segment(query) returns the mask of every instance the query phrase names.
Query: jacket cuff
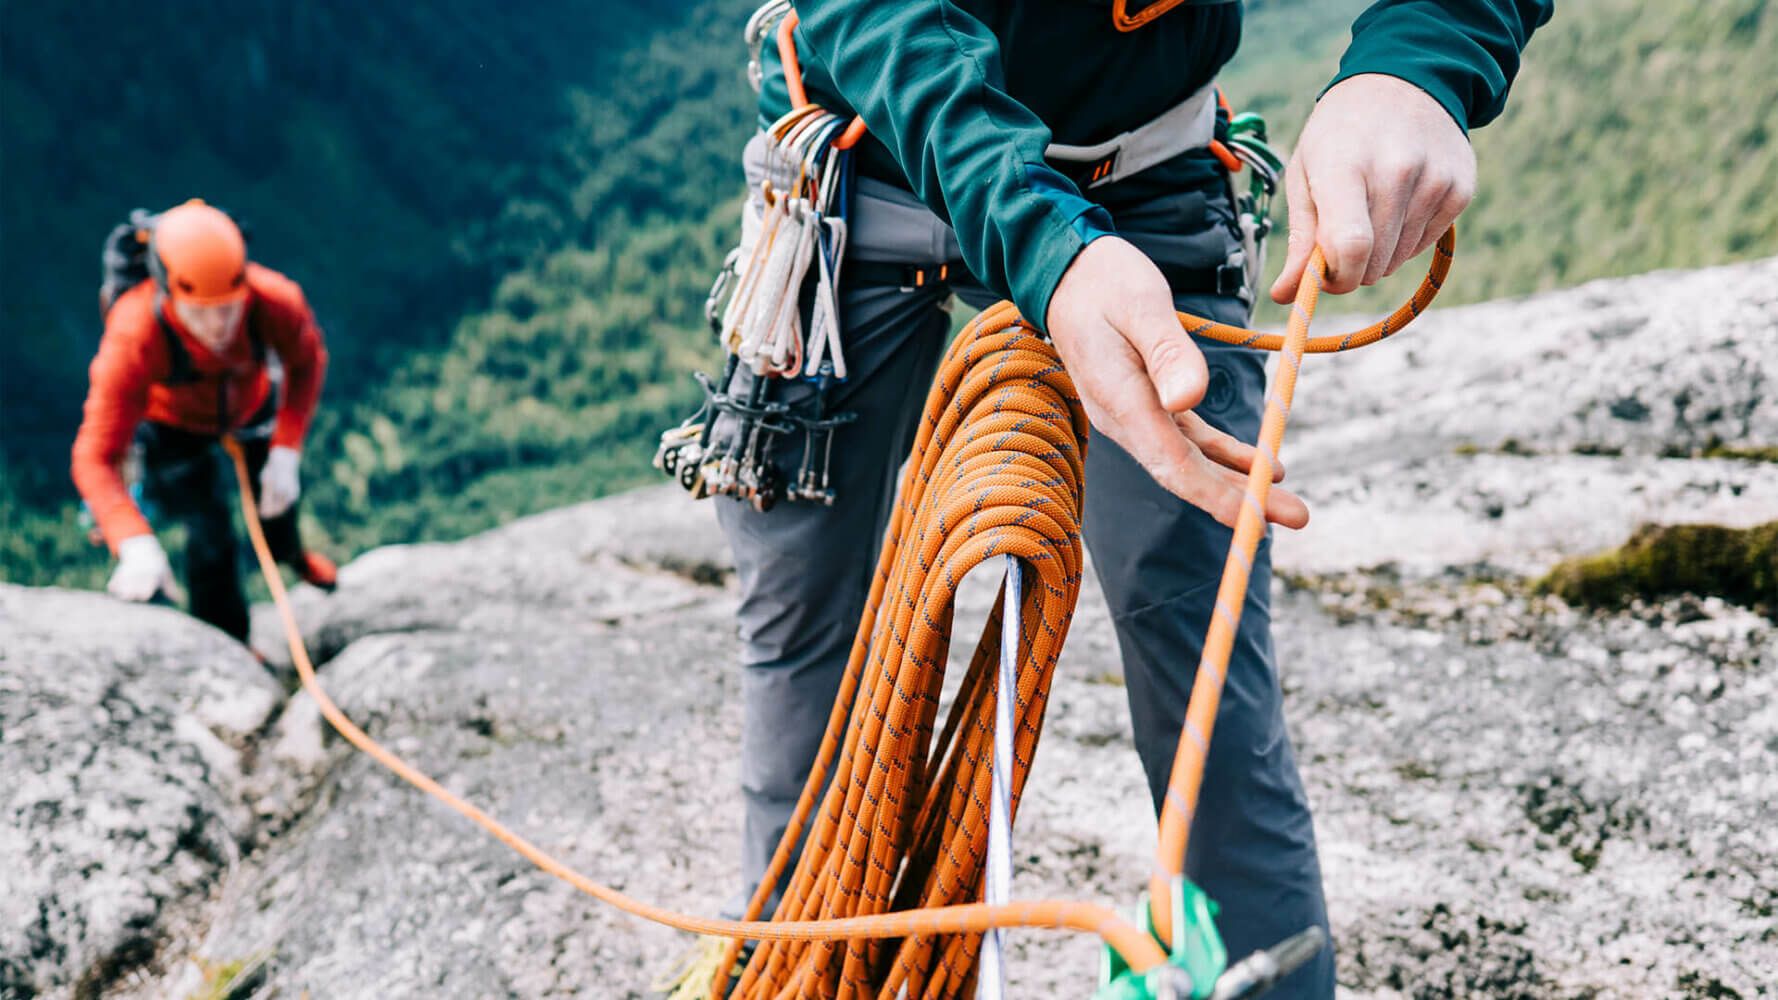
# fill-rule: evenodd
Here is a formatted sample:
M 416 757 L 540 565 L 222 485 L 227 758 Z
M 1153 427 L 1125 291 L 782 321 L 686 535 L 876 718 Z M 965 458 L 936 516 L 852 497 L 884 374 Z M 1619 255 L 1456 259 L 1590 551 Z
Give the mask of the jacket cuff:
M 270 446 L 287 448 L 300 451 L 306 438 L 307 428 L 307 421 L 284 413 L 280 413 L 276 421 L 270 441 Z
M 110 524 L 101 524 L 100 529 L 113 556 L 117 556 L 123 543 L 139 536 L 153 536 L 152 528 L 139 511 L 132 505 L 125 511 L 118 512 Z
M 1048 209 L 1041 233 L 1018 259 L 1009 283 L 1012 298 L 1026 323 L 1047 336 L 1047 312 L 1054 293 L 1064 274 L 1084 247 L 1095 239 L 1115 233 L 1111 217 L 1103 207 L 1087 199 L 1070 183 L 1046 164 L 1026 164 L 1028 188 L 1047 203 Z

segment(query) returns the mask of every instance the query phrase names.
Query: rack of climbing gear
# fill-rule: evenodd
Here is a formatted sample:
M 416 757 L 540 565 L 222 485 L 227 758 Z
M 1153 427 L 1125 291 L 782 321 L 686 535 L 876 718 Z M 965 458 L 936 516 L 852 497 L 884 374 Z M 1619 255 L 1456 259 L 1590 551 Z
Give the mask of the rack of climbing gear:
M 830 505 L 836 500 L 829 473 L 835 431 L 856 415 L 833 410 L 834 389 L 849 376 L 841 340 L 839 286 L 853 179 L 852 147 L 863 133 L 857 124 L 809 102 L 794 72 L 793 108 L 765 130 L 765 169 L 757 191 L 749 192 L 741 243 L 724 261 L 706 303 L 705 316 L 726 354 L 722 378 L 697 377 L 705 399 L 695 415 L 662 435 L 654 463 L 695 496 L 727 495 L 746 500 L 761 512 L 784 500 Z M 759 75 L 758 48 L 774 20 L 778 21 L 779 52 L 788 67 L 796 66 L 791 34 L 797 19 L 789 4 L 776 0 L 757 11 L 744 32 L 752 57 L 749 78 Z M 800 439 L 800 459 L 794 472 L 779 465 L 780 441 Z

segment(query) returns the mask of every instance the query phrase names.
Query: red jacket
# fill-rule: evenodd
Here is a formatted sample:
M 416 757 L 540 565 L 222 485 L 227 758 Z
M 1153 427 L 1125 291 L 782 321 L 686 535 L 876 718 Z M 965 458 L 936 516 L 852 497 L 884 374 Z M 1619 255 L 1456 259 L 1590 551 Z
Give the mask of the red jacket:
M 90 366 L 90 386 L 72 456 L 72 477 L 112 550 L 121 540 L 151 531 L 130 497 L 119 468 L 143 419 L 197 433 L 218 435 L 239 428 L 264 405 L 271 390 L 264 352 L 276 352 L 284 371 L 284 389 L 271 444 L 299 449 L 306 434 L 323 381 L 326 358 L 321 332 L 298 284 L 275 271 L 255 264 L 247 265 L 250 295 L 243 333 L 225 355 L 215 354 L 184 331 L 167 303 L 161 314 L 189 360 L 188 376 L 171 385 L 176 360 L 154 311 L 157 298 L 155 284 L 146 280 L 120 296 L 108 314 L 100 347 Z

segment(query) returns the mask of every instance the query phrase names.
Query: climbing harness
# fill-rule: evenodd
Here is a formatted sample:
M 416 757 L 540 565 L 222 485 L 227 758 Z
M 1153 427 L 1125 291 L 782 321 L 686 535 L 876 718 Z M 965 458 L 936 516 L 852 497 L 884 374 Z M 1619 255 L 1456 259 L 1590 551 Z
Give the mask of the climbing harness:
M 1066 171 L 1084 190 L 1112 184 L 1142 172 L 1191 150 L 1207 148 L 1216 138 L 1219 93 L 1213 84 L 1207 84 L 1183 101 L 1142 125 L 1095 145 L 1073 145 L 1052 143 L 1045 148 L 1045 159 L 1074 166 Z
M 743 237 L 720 267 L 704 306 L 707 322 L 726 354 L 720 378 L 694 373 L 704 398 L 696 413 L 660 436 L 653 464 L 694 496 L 731 495 L 764 512 L 783 500 L 833 505 L 830 470 L 835 431 L 857 417 L 832 405 L 835 391 L 848 377 L 842 342 L 838 291 L 854 183 L 851 150 L 866 132 L 861 117 L 845 120 L 808 101 L 794 39 L 798 17 L 788 0 L 770 0 L 752 14 L 743 32 L 750 82 L 756 91 L 762 86 L 761 49 L 774 33 L 793 109 L 765 130 L 763 174 L 743 209 Z M 1270 207 L 1283 164 L 1266 143 L 1265 122 L 1255 113 L 1234 117 L 1220 91 L 1208 83 L 1177 105 L 1142 125 L 1094 145 L 1050 144 L 1044 156 L 1087 189 L 1115 183 L 1191 150 L 1209 148 L 1232 176 L 1250 165 L 1248 190 L 1234 198 L 1241 247 L 1221 267 L 1167 270 L 1174 292 L 1237 296 L 1253 303 L 1263 271 Z M 951 264 L 899 265 L 866 261 L 848 265 L 861 280 L 911 290 L 947 280 Z M 1159 16 L 1169 4 L 1152 4 L 1140 16 Z M 778 457 L 799 454 L 793 473 Z
M 854 183 L 851 150 L 866 132 L 861 118 L 843 119 L 808 101 L 793 36 L 799 20 L 789 0 L 770 0 L 752 14 L 743 32 L 750 82 L 756 91 L 763 83 L 761 52 L 766 38 L 774 33 L 793 109 L 765 130 L 763 174 L 743 209 L 742 240 L 725 258 L 705 302 L 705 317 L 726 355 L 722 375 L 694 374 L 704 397 L 696 413 L 660 436 L 653 464 L 697 498 L 726 494 L 765 512 L 783 500 L 832 505 L 836 499 L 829 473 L 836 429 L 856 419 L 856 413 L 834 409 L 832 396 L 848 375 L 842 342 L 838 291 Z M 1267 144 L 1264 120 L 1252 113 L 1235 116 L 1215 84 L 1207 84 L 1177 105 L 1142 125 L 1094 145 L 1050 144 L 1044 155 L 1085 189 L 1115 183 L 1191 150 L 1208 148 L 1233 176 L 1250 166 L 1248 189 L 1234 196 L 1241 249 L 1218 268 L 1167 270 L 1174 292 L 1238 296 L 1251 304 L 1263 274 L 1270 205 L 1283 165 Z M 866 261 L 847 265 L 864 281 L 911 290 L 948 279 L 951 264 L 899 265 Z M 1155 17 L 1172 5 L 1156 3 L 1139 16 Z M 800 454 L 793 471 L 778 460 L 783 454 Z
M 1270 206 L 1281 182 L 1285 162 L 1268 143 L 1266 122 L 1257 112 L 1234 114 L 1224 93 L 1209 83 L 1187 99 L 1143 125 L 1091 147 L 1051 143 L 1044 157 L 1061 165 L 1062 171 L 1086 190 L 1121 181 L 1192 150 L 1208 149 L 1228 173 L 1241 247 L 1223 266 L 1208 270 L 1162 267 L 1175 294 L 1205 294 L 1240 297 L 1251 306 L 1265 271 L 1266 239 L 1271 230 Z M 1235 181 L 1245 171 L 1248 182 L 1243 190 Z

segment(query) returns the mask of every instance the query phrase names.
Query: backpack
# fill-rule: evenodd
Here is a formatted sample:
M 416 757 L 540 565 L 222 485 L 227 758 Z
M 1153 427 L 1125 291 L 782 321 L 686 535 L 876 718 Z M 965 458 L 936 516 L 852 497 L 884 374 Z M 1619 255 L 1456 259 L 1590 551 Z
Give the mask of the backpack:
M 102 277 L 99 292 L 99 304 L 101 323 L 107 317 L 111 308 L 124 292 L 151 277 L 148 261 L 148 245 L 156 215 L 138 207 L 131 211 L 127 221 L 116 225 L 105 239 L 101 254 Z

